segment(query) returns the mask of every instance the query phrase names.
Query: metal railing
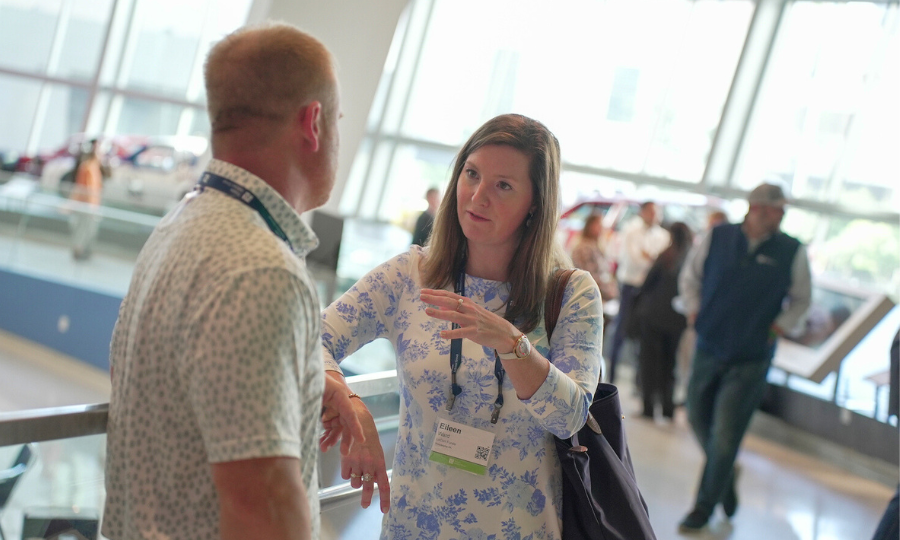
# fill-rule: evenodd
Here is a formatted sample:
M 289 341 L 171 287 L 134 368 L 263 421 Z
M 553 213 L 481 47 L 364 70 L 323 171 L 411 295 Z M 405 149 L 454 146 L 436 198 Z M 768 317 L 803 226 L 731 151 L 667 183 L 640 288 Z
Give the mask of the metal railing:
M 6 413 L 0 413 L 0 447 L 46 441 L 65 439 L 91 435 L 105 434 L 108 420 L 109 403 L 71 406 L 29 410 Z M 372 374 L 351 376 L 346 379 L 351 391 L 364 398 L 396 393 L 398 389 L 396 370 L 391 370 Z M 324 488 L 319 490 L 320 502 L 323 507 L 330 503 L 336 503 L 359 493 L 362 488 L 351 488 L 349 481 Z M 396 427 L 397 418 L 383 418 L 378 423 L 379 429 Z

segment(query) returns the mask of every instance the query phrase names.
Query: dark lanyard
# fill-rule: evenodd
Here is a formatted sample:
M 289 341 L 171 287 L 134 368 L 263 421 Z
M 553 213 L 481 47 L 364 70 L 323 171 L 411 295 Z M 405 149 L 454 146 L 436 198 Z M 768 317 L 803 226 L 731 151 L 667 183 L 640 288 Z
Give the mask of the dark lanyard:
M 198 183 L 201 189 L 208 187 L 219 191 L 245 204 L 255 210 L 263 219 L 273 234 L 285 242 L 293 252 L 293 248 L 287 236 L 283 230 L 278 224 L 259 199 L 249 190 L 229 179 L 210 172 L 204 172 Z
M 456 397 L 462 392 L 462 388 L 457 384 L 457 372 L 462 362 L 462 338 L 456 338 L 451 341 L 450 359 L 451 375 L 451 388 L 452 394 L 448 399 L 447 411 L 452 410 Z M 505 372 L 499 359 L 495 354 L 495 376 L 498 381 L 498 394 L 494 404 L 493 411 L 491 417 L 491 423 L 496 425 L 503 403 L 502 387 Z M 456 287 L 456 294 L 465 297 L 465 271 L 458 272 Z M 453 322 L 452 328 L 457 330 L 460 326 Z

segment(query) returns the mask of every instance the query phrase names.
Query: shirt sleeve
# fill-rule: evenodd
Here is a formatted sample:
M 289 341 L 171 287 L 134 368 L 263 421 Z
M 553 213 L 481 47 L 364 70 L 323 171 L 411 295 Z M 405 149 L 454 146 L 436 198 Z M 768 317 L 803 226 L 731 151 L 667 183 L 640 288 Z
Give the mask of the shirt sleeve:
M 547 352 L 546 341 L 539 338 L 536 342 L 539 349 L 551 362 L 550 372 L 544 382 L 530 399 L 522 401 L 544 428 L 561 438 L 568 438 L 585 424 L 594 393 L 601 376 L 603 363 L 602 352 L 603 318 L 602 303 L 598 286 L 587 272 L 577 270 L 572 276 L 563 295 L 563 306 Z
M 398 304 L 405 291 L 412 289 L 413 283 L 409 273 L 410 265 L 410 253 L 405 253 L 397 256 L 371 271 L 357 282 L 353 287 L 322 312 L 322 338 L 323 356 L 326 370 L 340 371 L 339 362 L 365 345 L 376 339 L 390 337 L 394 319 L 398 316 Z
M 776 319 L 774 324 L 784 331 L 789 332 L 798 327 L 804 320 L 811 303 L 811 275 L 806 247 L 801 244 L 798 248 L 792 262 L 791 285 L 788 291 L 788 307 L 782 311 Z
M 269 268 L 229 276 L 191 322 L 189 349 L 182 362 L 180 371 L 190 394 L 189 398 L 201 432 L 210 462 L 222 462 L 273 456 L 301 457 L 301 430 L 301 420 L 311 408 L 320 409 L 324 382 L 318 338 L 318 321 L 302 314 L 317 312 L 317 297 L 300 278 L 286 269 Z
M 692 248 L 687 257 L 680 274 L 678 286 L 679 303 L 683 309 L 685 315 L 694 315 L 699 312 L 701 300 L 701 288 L 704 264 L 708 256 L 711 242 L 711 232 L 708 232 L 698 244 Z

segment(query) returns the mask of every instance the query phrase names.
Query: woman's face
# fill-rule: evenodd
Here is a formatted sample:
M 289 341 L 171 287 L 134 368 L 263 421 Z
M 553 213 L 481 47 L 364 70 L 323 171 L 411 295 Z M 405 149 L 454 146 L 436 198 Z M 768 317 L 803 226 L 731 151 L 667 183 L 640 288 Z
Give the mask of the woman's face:
M 602 231 L 602 221 L 599 219 L 595 219 L 589 224 L 588 228 L 589 238 L 599 238 L 600 234 Z
M 471 247 L 494 247 L 497 255 L 503 255 L 507 252 L 512 253 L 519 241 L 519 230 L 532 208 L 533 190 L 529 174 L 530 161 L 527 155 L 512 147 L 504 145 L 486 145 L 469 154 L 458 179 L 457 192 L 457 214 L 463 231 Z

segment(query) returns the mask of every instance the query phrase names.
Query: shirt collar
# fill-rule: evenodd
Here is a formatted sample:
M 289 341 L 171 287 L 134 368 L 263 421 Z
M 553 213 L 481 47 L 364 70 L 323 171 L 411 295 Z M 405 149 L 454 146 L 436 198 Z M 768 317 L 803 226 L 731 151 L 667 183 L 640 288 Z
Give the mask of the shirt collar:
M 297 256 L 304 257 L 319 245 L 319 240 L 313 232 L 302 220 L 300 216 L 277 191 L 262 179 L 240 167 L 224 161 L 212 159 L 206 168 L 209 172 L 222 176 L 237 183 L 254 194 L 283 230 Z

